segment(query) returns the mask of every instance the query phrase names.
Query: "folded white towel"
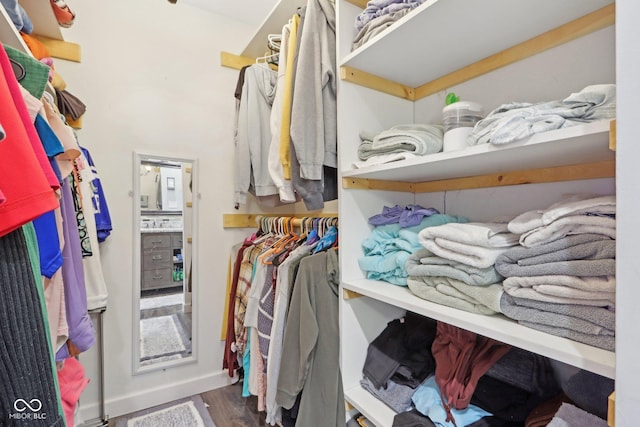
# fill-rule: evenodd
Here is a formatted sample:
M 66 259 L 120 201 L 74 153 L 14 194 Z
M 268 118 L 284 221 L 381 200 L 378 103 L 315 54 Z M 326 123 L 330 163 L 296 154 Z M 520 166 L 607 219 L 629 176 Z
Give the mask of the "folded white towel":
M 419 240 L 423 240 L 440 238 L 460 243 L 489 248 L 501 248 L 510 247 L 518 244 L 519 236 L 508 231 L 507 223 L 491 223 L 471 222 L 462 224 L 450 223 L 439 226 L 426 228 L 419 233 Z
M 387 130 L 381 132 L 373 138 L 371 150 L 382 150 L 402 144 L 409 144 L 415 147 L 413 154 L 422 155 L 436 153 L 442 150 L 443 138 L 443 128 L 439 125 L 415 124 L 408 124 L 404 125 L 397 125 Z
M 487 268 L 493 265 L 497 257 L 511 247 L 518 244 L 518 236 L 508 231 L 506 223 L 477 223 L 447 224 L 422 230 L 418 235 L 419 243 L 424 247 L 440 257 L 466 264 L 479 268 Z M 466 227 L 449 227 L 449 225 L 463 225 Z
M 417 157 L 416 155 L 410 152 L 400 152 L 394 153 L 373 155 L 369 157 L 364 161 L 357 161 L 352 163 L 354 168 L 363 168 L 397 161 L 404 160 Z

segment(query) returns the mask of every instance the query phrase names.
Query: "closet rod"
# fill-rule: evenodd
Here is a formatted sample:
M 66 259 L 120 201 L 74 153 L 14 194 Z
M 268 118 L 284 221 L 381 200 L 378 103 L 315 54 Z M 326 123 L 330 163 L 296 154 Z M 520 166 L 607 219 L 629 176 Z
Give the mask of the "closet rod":
M 248 66 L 256 64 L 256 58 L 249 57 L 237 55 L 223 51 L 221 54 L 221 66 L 222 66 L 239 70 L 245 66 Z M 274 70 L 278 68 L 273 64 L 269 63 L 270 67 Z
M 294 218 L 293 225 L 299 227 L 301 218 L 337 218 L 339 214 L 335 213 L 297 214 L 293 213 L 265 214 L 250 214 L 223 214 L 223 228 L 253 228 L 258 226 L 258 219 L 261 217 L 290 217 Z

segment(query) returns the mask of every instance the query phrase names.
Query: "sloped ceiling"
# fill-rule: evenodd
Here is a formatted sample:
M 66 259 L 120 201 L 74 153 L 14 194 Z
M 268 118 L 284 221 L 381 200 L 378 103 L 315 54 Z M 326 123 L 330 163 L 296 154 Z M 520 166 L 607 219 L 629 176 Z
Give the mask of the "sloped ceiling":
M 218 14 L 224 16 L 230 17 L 245 23 L 258 27 L 266 18 L 277 2 L 277 0 L 177 0 L 178 3 L 182 3 Z

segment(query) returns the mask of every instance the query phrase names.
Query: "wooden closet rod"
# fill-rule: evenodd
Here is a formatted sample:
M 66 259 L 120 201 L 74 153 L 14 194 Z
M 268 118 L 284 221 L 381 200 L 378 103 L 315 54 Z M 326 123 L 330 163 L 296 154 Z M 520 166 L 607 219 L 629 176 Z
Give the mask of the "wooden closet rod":
M 223 228 L 254 228 L 258 226 L 258 221 L 260 217 L 290 217 L 294 218 L 293 225 L 296 226 L 300 226 L 302 218 L 337 218 L 339 214 L 335 213 L 298 214 L 289 214 L 285 213 L 275 214 L 256 214 L 249 213 L 245 214 L 223 214 Z

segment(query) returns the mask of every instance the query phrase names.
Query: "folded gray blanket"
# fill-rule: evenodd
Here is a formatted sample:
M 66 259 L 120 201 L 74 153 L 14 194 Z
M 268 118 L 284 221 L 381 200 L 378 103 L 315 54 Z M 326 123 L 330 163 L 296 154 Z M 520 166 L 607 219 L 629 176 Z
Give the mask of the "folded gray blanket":
M 581 234 L 570 236 L 531 248 L 527 248 L 519 246 L 511 248 L 497 257 L 495 264 L 496 270 L 504 277 L 521 276 L 563 275 L 572 276 L 610 276 L 615 275 L 615 240 L 599 234 Z
M 539 301 L 564 304 L 574 304 L 604 307 L 613 307 L 615 303 L 615 276 L 586 276 L 582 277 L 559 275 L 546 275 L 544 276 L 513 276 L 506 278 L 503 282 L 504 291 L 514 297 L 525 298 Z
M 601 307 L 592 307 L 576 305 L 548 303 L 521 298 L 515 298 L 506 293 L 501 296 L 500 306 L 504 315 L 526 326 L 546 332 L 609 350 L 613 350 L 615 330 L 615 312 Z
M 432 302 L 470 312 L 486 315 L 491 315 L 500 312 L 500 302 L 501 296 L 504 292 L 502 286 L 498 284 L 494 284 L 486 286 L 470 286 L 460 281 L 445 277 L 429 277 L 425 276 L 419 277 L 410 276 L 407 280 L 407 284 L 410 290 L 417 296 L 421 298 Z
M 475 286 L 484 286 L 500 282 L 504 279 L 496 270 L 493 266 L 485 268 L 478 268 L 462 263 L 446 259 L 435 255 L 427 249 L 420 249 L 411 255 L 407 261 L 406 266 L 407 273 L 411 276 L 426 276 L 447 277 L 461 281 L 468 285 Z

